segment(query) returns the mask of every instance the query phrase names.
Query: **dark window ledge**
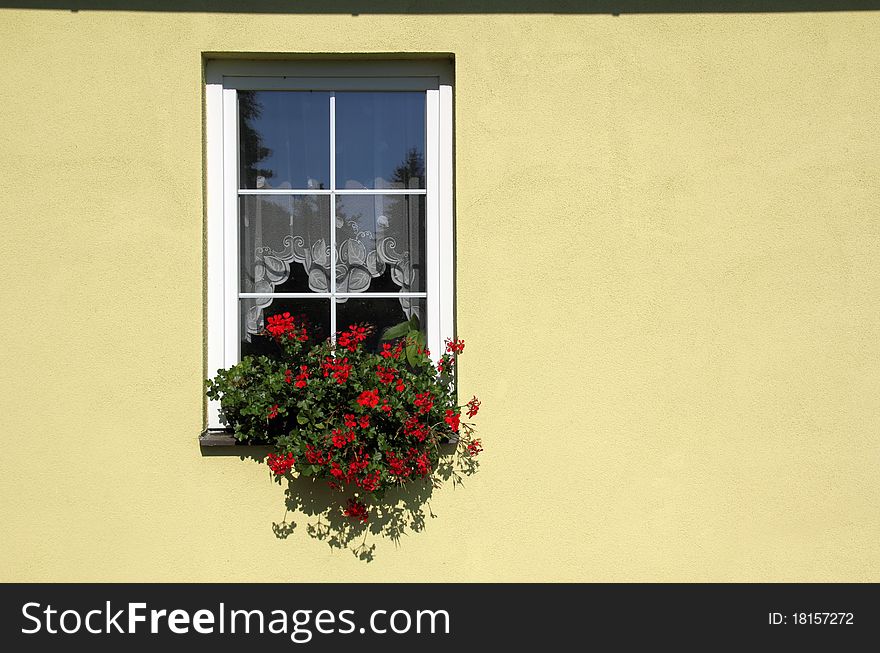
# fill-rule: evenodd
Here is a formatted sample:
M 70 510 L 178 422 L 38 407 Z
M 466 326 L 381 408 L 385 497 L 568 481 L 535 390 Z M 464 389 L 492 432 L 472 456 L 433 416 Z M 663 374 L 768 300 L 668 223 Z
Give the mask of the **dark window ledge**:
M 199 437 L 199 443 L 201 447 L 267 447 L 272 445 L 266 444 L 251 444 L 241 442 L 235 438 L 231 431 L 223 429 L 206 429 Z M 458 443 L 458 437 L 452 438 L 442 444 L 450 445 L 454 445 Z
M 201 447 L 244 447 L 271 446 L 266 444 L 259 445 L 242 442 L 235 438 L 232 431 L 224 429 L 206 429 L 199 437 L 199 443 Z

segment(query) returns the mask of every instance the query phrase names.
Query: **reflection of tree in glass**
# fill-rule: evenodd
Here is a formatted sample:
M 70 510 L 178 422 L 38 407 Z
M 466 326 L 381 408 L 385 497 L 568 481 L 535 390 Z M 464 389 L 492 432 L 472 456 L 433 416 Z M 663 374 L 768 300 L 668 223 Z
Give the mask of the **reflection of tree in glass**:
M 357 238 L 359 234 L 366 232 L 370 238 L 375 238 L 375 227 L 388 225 L 386 217 L 373 215 L 366 216 L 360 211 L 353 214 L 346 213 L 339 198 L 337 198 L 336 209 L 337 227 L 342 228 L 344 224 L 352 233 L 349 237 Z M 404 188 L 408 188 L 411 180 L 414 188 L 418 188 L 425 175 L 424 160 L 419 149 L 414 147 L 409 149 L 403 161 L 395 167 L 392 178 L 393 182 L 403 184 Z M 386 214 L 395 215 L 406 210 L 399 208 L 408 198 L 389 195 L 384 195 L 383 200 Z
M 421 187 L 425 172 L 424 165 L 424 160 L 422 155 L 418 148 L 414 147 L 408 150 L 403 162 L 395 168 L 391 181 L 403 184 L 403 188 L 417 188 Z M 412 179 L 412 186 L 409 185 Z
M 263 106 L 257 99 L 255 91 L 238 91 L 240 127 L 240 158 L 243 163 L 242 178 L 242 186 L 249 188 L 255 188 L 257 175 L 270 179 L 274 174 L 272 170 L 257 167 L 257 165 L 272 154 L 272 150 L 264 145 L 261 134 L 254 128 L 254 122 L 261 117 Z

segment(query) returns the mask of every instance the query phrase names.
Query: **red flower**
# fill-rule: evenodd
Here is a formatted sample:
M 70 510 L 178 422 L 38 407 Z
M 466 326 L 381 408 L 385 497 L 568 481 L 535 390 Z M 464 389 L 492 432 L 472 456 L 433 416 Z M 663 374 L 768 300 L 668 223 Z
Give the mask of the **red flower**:
M 365 491 L 372 492 L 378 489 L 380 484 L 380 474 L 379 470 L 374 470 L 374 472 L 366 475 L 361 479 L 355 482 Z
M 448 424 L 452 431 L 457 433 L 459 429 L 460 415 L 457 411 L 447 409 L 445 414 L 444 421 Z
M 344 516 L 354 519 L 358 519 L 363 523 L 367 523 L 369 518 L 368 511 L 366 505 L 357 501 L 354 499 L 348 499 L 348 507 L 343 512 Z
M 306 445 L 306 450 L 305 455 L 307 460 L 309 464 L 315 464 L 322 465 L 329 460 L 329 454 L 326 461 L 322 451 L 317 450 L 311 445 Z
M 391 352 L 391 344 L 385 343 L 382 347 L 380 354 L 384 358 L 390 358 L 395 355 Z
M 295 384 L 296 388 L 303 388 L 307 386 L 307 380 L 309 377 L 308 370 L 308 366 L 304 365 L 300 365 L 300 372 L 297 377 L 297 380 Z
M 296 461 L 292 453 L 289 453 L 285 456 L 270 454 L 268 456 L 267 463 L 272 472 L 280 476 L 286 474 L 294 465 Z
M 353 352 L 358 348 L 359 344 L 367 339 L 367 328 L 357 325 L 350 325 L 348 331 L 340 332 L 337 338 L 337 344 L 341 347 Z
M 288 311 L 280 315 L 275 315 L 267 317 L 267 323 L 266 330 L 277 340 L 284 338 L 294 339 L 303 342 L 308 340 L 307 330 L 304 324 L 297 327 L 295 319 Z
M 279 413 L 278 412 L 278 405 L 274 404 L 270 409 L 268 413 L 268 419 L 273 419 L 277 417 Z
M 392 410 L 392 408 L 388 403 L 387 399 L 383 399 L 383 404 L 380 409 L 389 414 Z
M 334 429 L 332 432 L 332 436 L 331 438 L 333 446 L 337 448 L 342 448 L 349 442 L 349 438 L 347 433 L 343 433 L 340 429 Z
M 431 471 L 431 467 L 430 462 L 426 453 L 422 453 L 416 460 L 416 464 L 417 470 L 420 475 L 424 476 L 428 475 Z
M 295 328 L 294 319 L 289 312 L 286 312 L 282 315 L 273 315 L 268 317 L 266 329 L 272 336 L 277 338 L 288 333 Z
M 332 375 L 339 385 L 343 385 L 348 380 L 352 367 L 349 363 L 347 357 L 340 360 L 330 357 L 326 357 L 322 365 L 323 371 L 323 376 L 326 378 Z
M 475 395 L 467 404 L 467 416 L 470 418 L 474 417 L 478 413 L 481 403 Z
M 475 456 L 482 452 L 483 448 L 480 440 L 476 439 L 471 442 L 467 447 L 467 451 L 471 456 Z
M 385 459 L 387 460 L 389 468 L 389 474 L 398 477 L 405 477 L 410 475 L 411 469 L 406 466 L 404 460 L 398 458 L 393 451 L 385 451 Z
M 414 403 L 416 407 L 420 408 L 420 413 L 428 413 L 433 407 L 433 395 L 429 392 L 417 394 Z
M 401 379 L 398 379 L 398 380 L 397 384 L 395 388 L 397 392 L 403 392 L 405 389 L 405 385 Z
M 378 378 L 381 383 L 385 384 L 389 384 L 394 381 L 397 370 L 393 368 L 386 368 L 380 365 L 378 365 L 376 374 Z
M 379 402 L 379 393 L 377 389 L 371 390 L 363 391 L 357 399 L 357 403 L 366 408 L 374 408 Z
M 451 353 L 460 354 L 462 353 L 465 345 L 464 341 L 459 339 L 454 341 L 447 339 L 446 344 L 446 348 L 447 352 Z
M 370 425 L 370 418 L 369 414 L 365 414 L 359 418 L 358 423 L 361 428 L 368 428 Z
M 415 438 L 420 442 L 424 441 L 428 433 L 428 429 L 426 425 L 422 424 L 417 417 L 411 417 L 406 420 L 403 429 L 405 434 Z
M 351 414 L 344 414 L 343 419 L 344 417 L 344 423 L 347 428 L 354 428 L 357 424 L 356 420 L 355 415 Z
M 289 384 L 292 382 L 292 372 L 290 369 L 286 369 L 285 372 L 285 382 Z

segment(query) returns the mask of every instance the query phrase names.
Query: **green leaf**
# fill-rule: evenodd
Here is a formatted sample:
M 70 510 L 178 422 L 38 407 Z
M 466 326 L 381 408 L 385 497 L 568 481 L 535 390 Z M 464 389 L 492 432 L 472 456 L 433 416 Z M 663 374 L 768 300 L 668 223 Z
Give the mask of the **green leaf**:
M 297 422 L 300 424 L 306 424 L 310 421 L 309 420 L 304 414 L 301 413 L 297 415 Z
M 410 329 L 410 322 L 402 322 L 385 330 L 380 340 L 390 340 L 405 336 Z
M 414 367 L 418 365 L 419 362 L 418 357 L 418 348 L 416 344 L 411 344 L 406 347 L 406 357 L 410 365 Z

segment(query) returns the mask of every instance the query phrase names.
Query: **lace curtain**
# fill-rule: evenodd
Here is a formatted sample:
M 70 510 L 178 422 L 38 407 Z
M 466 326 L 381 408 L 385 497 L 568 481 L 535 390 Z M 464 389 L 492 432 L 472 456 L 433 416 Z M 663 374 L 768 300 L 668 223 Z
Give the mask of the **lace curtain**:
M 330 293 L 330 242 L 328 228 L 329 198 L 325 196 L 252 197 L 245 199 L 243 208 L 242 251 L 242 291 L 258 293 L 271 293 L 289 282 L 295 266 L 300 266 L 303 275 L 297 274 L 293 287 L 284 287 L 283 291 Z M 418 196 L 361 195 L 342 198 L 336 208 L 336 261 L 334 277 L 338 293 L 365 293 L 378 278 L 389 278 L 400 292 L 418 292 L 422 290 L 420 276 L 424 254 L 421 202 Z M 244 317 L 247 340 L 262 330 L 266 313 L 274 299 L 270 297 L 260 297 L 248 308 Z M 419 303 L 407 297 L 399 297 L 402 312 L 408 320 L 415 314 L 421 320 Z M 347 298 L 339 297 L 336 302 L 344 302 Z

